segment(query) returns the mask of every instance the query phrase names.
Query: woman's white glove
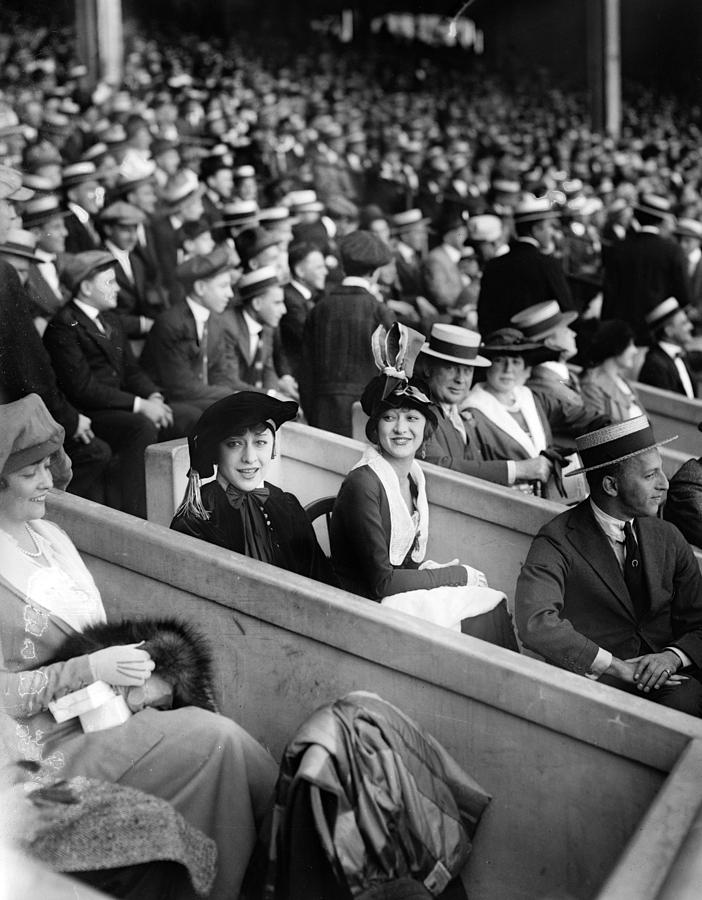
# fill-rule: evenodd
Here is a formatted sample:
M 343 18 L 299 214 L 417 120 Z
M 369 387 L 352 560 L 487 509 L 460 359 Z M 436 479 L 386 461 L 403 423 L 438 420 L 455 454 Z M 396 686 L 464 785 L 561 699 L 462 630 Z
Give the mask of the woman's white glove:
M 476 569 L 466 565 L 464 565 L 468 577 L 467 586 L 472 587 L 488 587 L 487 579 L 484 573 Z
M 432 569 L 442 568 L 457 565 L 459 564 L 459 559 L 455 557 L 455 559 L 446 563 L 439 563 L 432 560 L 426 560 L 419 565 L 419 570 Z
M 141 643 L 115 646 L 98 650 L 88 656 L 91 672 L 95 680 L 100 680 L 112 685 L 131 686 L 144 684 L 155 668 L 155 664 L 146 650 L 140 649 Z

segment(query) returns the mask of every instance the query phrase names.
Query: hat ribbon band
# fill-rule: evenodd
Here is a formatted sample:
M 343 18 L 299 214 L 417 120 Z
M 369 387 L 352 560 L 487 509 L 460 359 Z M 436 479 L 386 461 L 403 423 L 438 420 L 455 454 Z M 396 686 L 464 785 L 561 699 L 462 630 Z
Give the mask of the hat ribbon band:
M 557 313 L 547 319 L 542 320 L 529 325 L 525 324 L 520 325 L 520 329 L 525 337 L 529 337 L 533 334 L 538 334 L 549 330 L 553 327 L 557 326 L 561 319 L 562 313 L 559 309 Z
M 587 468 L 615 462 L 631 454 L 648 449 L 656 445 L 656 439 L 650 426 L 619 438 L 588 449 L 578 449 L 583 466 Z
M 442 354 L 467 360 L 474 360 L 478 355 L 478 346 L 471 346 L 459 345 L 439 339 L 431 335 L 429 342 L 429 349 Z

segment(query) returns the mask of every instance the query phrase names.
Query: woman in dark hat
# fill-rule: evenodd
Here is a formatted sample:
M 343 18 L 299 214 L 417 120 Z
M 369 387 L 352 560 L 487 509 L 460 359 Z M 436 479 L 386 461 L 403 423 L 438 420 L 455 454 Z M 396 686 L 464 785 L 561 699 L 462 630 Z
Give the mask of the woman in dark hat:
M 645 411 L 635 391 L 627 379 L 638 356 L 638 351 L 634 343 L 634 332 L 628 323 L 621 320 L 608 320 L 601 323 L 592 337 L 592 344 L 587 352 L 588 366 L 580 381 L 581 394 L 586 403 L 595 411 L 610 418 L 612 422 L 620 422 L 642 415 Z
M 204 832 L 217 843 L 217 872 L 210 900 L 225 900 L 238 895 L 259 828 L 269 808 L 277 771 L 273 758 L 234 721 L 211 711 L 211 701 L 177 703 L 179 687 L 183 686 L 178 669 L 167 674 L 158 661 L 158 633 L 141 646 L 143 621 L 108 623 L 99 590 L 71 540 L 59 527 L 44 519 L 47 495 L 54 485 L 52 467 L 62 460 L 63 429 L 56 424 L 37 395 L 0 407 L 0 646 L 0 690 L 3 711 L 14 719 L 15 758 L 39 762 L 43 778 L 94 778 L 138 789 L 168 801 L 189 823 Z M 48 704 L 98 681 L 104 682 L 123 695 L 133 714 L 112 727 L 85 734 L 75 717 L 57 724 Z M 187 675 L 201 676 L 207 651 Z M 176 895 L 192 896 L 186 881 Z M 148 627 L 158 629 L 164 620 L 150 620 Z M 197 637 L 191 631 L 189 645 L 194 650 Z M 169 702 L 164 683 L 173 690 Z
M 241 391 L 216 402 L 204 412 L 189 439 L 190 459 L 189 483 L 185 496 L 171 524 L 172 529 L 331 585 L 336 583 L 332 568 L 318 544 L 314 531 L 299 500 L 264 480 L 275 454 L 276 432 L 283 423 L 295 418 L 299 406 L 293 401 L 282 401 L 259 392 Z M 216 474 L 216 478 L 203 486 L 200 481 Z
M 554 475 L 559 475 L 560 466 L 567 464 L 563 456 L 553 445 L 550 418 L 561 411 L 556 399 L 533 391 L 525 385 L 530 366 L 552 357 L 552 352 L 540 342 L 527 340 L 519 329 L 503 328 L 490 335 L 481 348 L 481 353 L 491 360 L 492 365 L 485 370 L 485 381 L 473 386 L 462 405 L 473 417 L 482 439 L 483 451 L 487 458 L 513 461 L 536 460 L 542 456 L 546 465 L 529 480 L 515 479 L 515 487 L 530 493 L 542 494 L 556 498 L 561 494 L 560 484 L 554 483 Z
M 423 335 L 395 323 L 387 334 L 381 325 L 373 335 L 373 353 L 381 373 L 368 383 L 360 402 L 368 417 L 366 433 L 371 445 L 345 479 L 336 500 L 330 526 L 330 540 L 335 570 L 344 589 L 446 627 L 453 628 L 513 649 L 517 648 L 502 592 L 488 588 L 484 573 L 455 561 L 444 565 L 425 559 L 429 523 L 424 474 L 414 455 L 438 422 L 438 411 L 428 397 L 426 384 L 413 377 L 414 360 L 423 342 Z

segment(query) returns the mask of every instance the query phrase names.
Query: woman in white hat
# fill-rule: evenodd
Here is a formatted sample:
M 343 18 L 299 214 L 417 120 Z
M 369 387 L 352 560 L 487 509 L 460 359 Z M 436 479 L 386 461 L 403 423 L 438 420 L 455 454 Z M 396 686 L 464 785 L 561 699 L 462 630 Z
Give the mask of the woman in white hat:
M 429 386 L 431 399 L 444 413 L 430 437 L 425 441 L 418 453 L 419 458 L 463 473 L 501 484 L 546 482 L 550 476 L 552 466 L 545 457 L 535 454 L 533 458 L 497 458 L 491 449 L 486 446 L 475 418 L 469 410 L 460 412 L 472 385 L 475 368 L 488 369 L 491 361 L 478 353 L 481 338 L 478 333 L 462 327 L 436 323 L 432 328 L 428 342 L 424 344 L 417 361 L 417 371 Z

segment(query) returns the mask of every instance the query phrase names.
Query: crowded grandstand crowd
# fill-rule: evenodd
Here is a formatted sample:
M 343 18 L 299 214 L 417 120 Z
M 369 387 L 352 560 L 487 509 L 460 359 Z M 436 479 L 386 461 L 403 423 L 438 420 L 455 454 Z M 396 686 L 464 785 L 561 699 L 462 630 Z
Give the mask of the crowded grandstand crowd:
M 561 503 L 574 528 L 585 528 L 582 500 L 590 493 L 597 521 L 622 568 L 621 587 L 643 618 L 659 585 L 642 585 L 637 555 L 665 545 L 676 589 L 666 601 L 684 607 L 672 631 L 659 622 L 621 654 L 606 649 L 605 628 L 574 646 L 553 625 L 562 597 L 545 610 L 543 572 L 562 572 L 565 594 L 588 582 L 556 531 L 536 538 L 518 585 L 517 627 L 523 645 L 571 671 L 641 690 L 675 708 L 701 715 L 699 575 L 690 547 L 656 514 L 668 487 L 636 381 L 694 400 L 701 363 L 694 330 L 702 320 L 702 109 L 631 87 L 618 138 L 593 130 L 584 96 L 551 85 L 543 73 L 530 81 L 387 44 L 375 52 L 312 35 L 303 50 L 272 34 L 225 40 L 188 35 L 148 37 L 129 27 L 121 83 L 90 86 L 70 28 L 30 27 L 6 12 L 0 52 L 0 403 L 10 404 L 37 393 L 47 410 L 33 412 L 39 433 L 52 418 L 62 427 L 73 473 L 69 492 L 147 518 L 146 447 L 169 439 L 189 438 L 189 485 L 171 528 L 380 602 L 409 592 L 426 594 L 414 614 L 519 652 L 504 594 L 469 564 L 425 562 L 427 499 L 419 459 Z M 344 481 L 330 517 L 331 559 L 323 553 L 298 500 L 261 479 L 275 453 L 277 428 L 291 420 L 372 444 Z M 180 705 L 200 705 L 198 727 L 210 786 L 229 776 L 212 763 L 214 744 L 244 755 L 230 791 L 252 789 L 252 807 L 239 824 L 223 797 L 213 804 L 218 822 L 194 812 L 192 820 L 218 841 L 227 828 L 244 827 L 251 845 L 217 875 L 213 897 L 240 886 L 276 767 L 244 731 L 216 716 L 209 683 Z M 91 679 L 69 667 L 90 655 L 89 675 L 141 688 L 153 669 L 150 655 L 120 633 L 118 647 L 73 646 L 59 675 L 71 689 Z M 7 512 L 0 501 L 0 531 L 8 531 L 16 558 L 73 559 L 71 542 Z M 607 468 L 629 459 L 652 460 L 656 503 L 614 483 L 624 470 Z M 82 597 L 71 608 L 76 630 L 105 618 L 97 588 L 72 560 Z M 22 423 L 5 438 L 8 458 L 40 445 L 43 454 L 3 470 L 3 483 L 25 462 L 41 466 L 51 440 L 29 439 Z M 665 514 L 695 544 L 700 511 L 675 506 L 674 490 Z M 177 758 L 184 726 L 175 719 L 160 751 Z M 171 799 L 165 788 L 143 773 L 131 786 Z M 452 622 L 427 614 L 440 595 Z M 629 518 L 651 518 L 632 538 Z

